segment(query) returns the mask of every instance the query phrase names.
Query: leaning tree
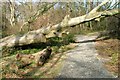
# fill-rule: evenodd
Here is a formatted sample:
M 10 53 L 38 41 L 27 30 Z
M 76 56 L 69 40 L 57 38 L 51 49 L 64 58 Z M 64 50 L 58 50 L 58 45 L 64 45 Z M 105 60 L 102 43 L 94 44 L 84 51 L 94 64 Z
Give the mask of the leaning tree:
M 61 32 L 65 32 L 68 27 L 74 26 L 80 24 L 84 22 L 88 22 L 92 20 L 96 20 L 102 18 L 115 15 L 120 13 L 120 9 L 114 9 L 110 10 L 98 11 L 102 6 L 109 2 L 109 0 L 104 0 L 103 2 L 93 9 L 87 14 L 80 16 L 72 18 L 68 15 L 66 15 L 62 21 L 60 23 L 53 25 L 47 26 L 45 29 L 44 27 L 37 30 L 27 32 L 26 34 L 20 35 L 14 35 L 8 36 L 4 38 L 1 39 L 1 43 L 0 44 L 1 48 L 8 47 L 21 46 L 30 44 L 35 43 L 46 42 L 47 38 L 53 37 L 55 36 L 59 36 L 63 33 Z M 40 15 L 36 13 L 32 20 L 32 21 L 38 17 L 36 16 Z M 53 6 L 56 3 L 52 4 L 48 6 L 47 5 L 47 9 Z M 24 23 L 27 24 L 29 23 L 29 19 L 27 22 Z M 21 28 L 23 27 L 22 25 Z M 39 11 L 38 12 L 39 14 Z

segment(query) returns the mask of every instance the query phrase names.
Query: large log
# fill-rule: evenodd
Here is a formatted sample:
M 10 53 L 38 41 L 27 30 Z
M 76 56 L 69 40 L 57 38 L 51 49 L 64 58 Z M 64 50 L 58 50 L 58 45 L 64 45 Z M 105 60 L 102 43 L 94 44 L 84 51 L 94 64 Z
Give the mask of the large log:
M 33 32 L 28 32 L 28 33 L 21 36 L 22 35 L 14 35 L 1 39 L 1 41 L 0 45 L 3 49 L 3 47 L 7 47 L 20 46 L 29 44 L 34 43 L 42 42 L 46 42 L 46 38 L 42 33 L 38 33 L 35 31 Z
M 3 48 L 4 47 L 10 47 L 19 46 L 35 43 L 46 42 L 46 38 L 54 37 L 55 36 L 59 36 L 61 31 L 61 30 L 66 29 L 71 26 L 73 26 L 81 23 L 86 22 L 97 19 L 103 17 L 101 18 L 108 16 L 116 15 L 116 14 L 120 13 L 120 9 L 115 9 L 107 11 L 105 11 L 97 12 L 98 9 L 103 5 L 109 1 L 109 0 L 106 1 L 106 2 L 104 1 L 99 5 L 87 14 L 85 15 L 73 18 L 70 18 L 69 15 L 66 15 L 64 19 L 58 24 L 51 26 L 46 27 L 48 28 L 42 28 L 37 30 L 31 31 L 21 36 L 19 35 L 14 35 L 7 37 L 6 37 L 2 39 L 1 40 L 0 46 Z
M 1 65 L 3 70 L 1 71 L 5 72 L 3 71 L 7 69 L 9 71 L 10 70 L 15 71 L 15 73 L 17 73 L 19 69 L 29 67 L 34 67 L 41 66 L 50 58 L 52 51 L 53 50 L 49 47 L 48 47 L 44 49 L 43 50 L 33 54 L 23 54 L 19 53 L 13 56 L 7 57 L 0 59 L 1 63 L 0 61 L 0 65 Z
M 47 48 L 42 50 L 42 51 L 35 53 L 31 55 L 19 54 L 16 55 L 16 59 L 19 63 L 20 62 L 22 63 L 18 64 L 18 68 L 22 68 L 26 66 L 27 66 L 33 62 L 37 63 L 36 64 L 36 66 L 42 66 L 46 61 L 46 60 L 50 58 L 52 51 L 53 50 L 49 47 L 47 47 Z

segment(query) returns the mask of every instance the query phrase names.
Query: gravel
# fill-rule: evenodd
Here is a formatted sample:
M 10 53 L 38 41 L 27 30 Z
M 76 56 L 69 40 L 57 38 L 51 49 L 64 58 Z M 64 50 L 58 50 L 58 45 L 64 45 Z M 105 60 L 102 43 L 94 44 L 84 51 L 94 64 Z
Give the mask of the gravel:
M 67 60 L 66 58 L 64 65 L 61 70 L 61 71 L 57 77 L 57 79 L 62 78 L 115 78 L 114 75 L 113 75 L 109 72 L 107 70 L 103 65 L 102 60 L 96 56 L 98 55 L 96 48 L 95 50 L 95 42 L 91 41 L 93 40 L 98 36 L 91 36 L 79 35 L 77 36 L 76 37 L 76 42 L 80 42 L 77 47 L 73 49 L 66 52 L 67 56 Z

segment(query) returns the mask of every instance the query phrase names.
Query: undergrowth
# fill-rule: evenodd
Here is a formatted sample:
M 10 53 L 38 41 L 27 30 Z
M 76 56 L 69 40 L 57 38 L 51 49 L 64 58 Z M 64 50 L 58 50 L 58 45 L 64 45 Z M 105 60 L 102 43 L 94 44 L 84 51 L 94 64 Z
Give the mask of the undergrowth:
M 69 35 L 63 38 L 57 37 L 49 38 L 47 42 L 45 43 L 39 43 L 33 44 L 22 46 L 18 46 L 10 48 L 6 48 L 2 50 L 2 57 L 13 55 L 18 53 L 23 54 L 32 54 L 37 52 L 40 51 L 48 46 L 50 46 L 53 50 L 53 52 L 56 52 L 60 49 L 58 48 L 63 48 L 63 49 L 62 53 L 63 52 L 67 50 L 65 46 L 72 42 L 74 42 L 74 37 L 73 39 L 74 35 L 72 34 Z
M 107 69 L 111 72 L 116 75 L 118 75 L 118 65 L 119 67 L 118 63 L 119 65 L 119 60 L 118 59 L 120 50 L 119 49 L 120 41 L 117 39 L 110 39 L 106 40 L 97 42 L 96 46 L 96 50 L 97 49 L 99 54 L 102 58 L 109 59 L 111 59 L 106 62 L 105 63 L 105 67 L 107 67 Z
M 20 47 L 19 45 L 19 47 L 17 46 L 13 48 L 6 49 L 6 51 L 3 51 L 7 53 L 5 54 L 9 54 L 7 55 L 6 55 L 3 53 L 5 55 L 2 57 L 18 54 L 16 53 L 25 54 L 33 54 L 42 50 L 48 46 L 50 46 L 52 49 L 52 54 L 50 58 L 43 67 L 37 68 L 40 70 L 37 70 L 31 67 L 30 66 L 33 66 L 34 64 L 33 62 L 32 65 L 29 65 L 28 69 L 26 66 L 26 68 L 22 68 L 16 71 L 15 71 L 16 69 L 14 67 L 15 67 L 14 64 L 16 64 L 16 62 L 11 60 L 11 59 L 8 60 L 12 61 L 12 63 L 13 64 L 8 65 L 5 66 L 7 67 L 3 67 L 2 71 L 3 77 L 20 77 L 21 74 L 23 78 L 24 77 L 31 77 L 38 78 L 42 77 L 40 78 L 45 77 L 43 78 L 48 77 L 55 77 L 59 71 L 62 65 L 62 61 L 60 61 L 64 59 L 61 59 L 65 54 L 62 53 L 68 50 L 73 48 L 70 46 L 72 45 L 68 46 L 71 42 L 74 42 L 74 37 L 73 39 L 74 35 L 72 34 L 68 35 L 67 37 L 61 38 L 57 37 L 51 38 L 48 39 L 47 43 L 41 43 L 28 45 Z M 13 66 L 13 69 L 12 71 L 10 68 L 11 65 Z M 26 73 L 24 72 L 29 71 Z M 53 67 L 55 68 L 52 68 Z M 37 75 L 38 74 L 40 75 Z

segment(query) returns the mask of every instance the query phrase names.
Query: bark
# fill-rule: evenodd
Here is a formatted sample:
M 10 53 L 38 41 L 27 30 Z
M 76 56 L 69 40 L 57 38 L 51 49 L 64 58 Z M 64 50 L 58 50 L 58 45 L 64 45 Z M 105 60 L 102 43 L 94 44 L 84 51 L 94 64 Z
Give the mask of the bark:
M 12 27 L 15 26 L 16 21 L 15 8 L 15 1 L 13 0 L 9 0 L 10 12 L 11 12 L 10 15 L 11 13 L 10 18 L 10 23 Z
M 48 47 L 44 49 L 43 50 L 33 54 L 23 54 L 19 53 L 14 56 L 13 56 L 6 58 L 2 58 L 1 63 L 0 61 L 0 66 L 1 64 L 4 70 L 7 65 L 10 66 L 11 69 L 14 68 L 12 69 L 16 68 L 16 70 L 21 69 L 19 68 L 23 68 L 30 65 L 31 64 L 35 64 L 32 66 L 42 66 L 46 61 L 47 60 L 50 58 L 52 51 L 50 47 Z
M 2 48 L 5 47 L 10 47 L 19 46 L 35 43 L 46 42 L 46 39 L 52 37 L 61 35 L 60 34 L 61 30 L 64 30 L 71 26 L 72 26 L 85 22 L 89 22 L 89 21 L 97 19 L 103 17 L 101 18 L 108 16 L 116 15 L 116 14 L 120 13 L 120 8 L 119 10 L 117 9 L 107 11 L 95 12 L 104 4 L 102 3 L 95 8 L 89 13 L 85 15 L 79 17 L 71 18 L 70 19 L 69 15 L 65 16 L 65 17 L 62 22 L 61 22 L 58 24 L 51 26 L 46 27 L 48 28 L 42 28 L 37 30 L 31 31 L 30 31 L 27 33 L 23 35 L 14 35 L 1 39 L 1 41 L 0 45 Z M 104 3 L 105 5 L 105 2 Z
M 66 26 L 73 26 L 84 22 L 88 22 L 95 19 L 108 16 L 116 15 L 116 14 L 120 13 L 119 10 L 120 12 L 120 9 L 116 9 L 107 11 L 96 12 L 92 14 L 91 13 L 89 14 L 78 17 L 72 18 L 68 21 L 68 25 Z
M 98 11 L 101 7 L 102 6 L 108 2 L 110 1 L 108 0 L 104 0 L 103 2 L 93 9 L 90 13 L 94 13 Z
M 14 35 L 1 39 L 1 41 L 0 45 L 3 49 L 3 47 L 7 47 L 20 46 L 29 44 L 33 43 L 46 42 L 46 38 L 42 33 L 38 33 L 35 31 L 31 32 L 33 31 L 29 32 L 28 33 L 21 36 L 22 35 Z
M 40 55 L 40 53 L 36 56 L 38 57 L 34 59 L 37 59 L 35 61 L 37 62 L 35 62 L 37 66 L 42 66 L 46 61 L 46 60 L 50 58 L 52 50 L 50 47 L 47 47 L 47 48 L 40 52 L 42 52 Z

